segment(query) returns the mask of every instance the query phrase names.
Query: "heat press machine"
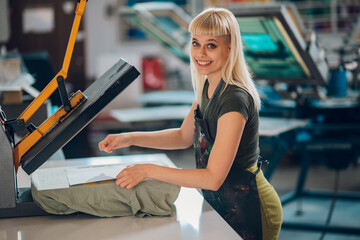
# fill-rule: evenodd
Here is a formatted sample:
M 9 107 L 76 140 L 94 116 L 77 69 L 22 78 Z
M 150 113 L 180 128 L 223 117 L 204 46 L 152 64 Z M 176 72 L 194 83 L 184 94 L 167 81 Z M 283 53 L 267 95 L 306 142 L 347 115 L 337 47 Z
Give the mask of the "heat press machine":
M 12 120 L 8 120 L 5 113 L 0 109 L 0 180 L 0 218 L 7 217 L 15 217 L 47 214 L 35 204 L 32 200 L 30 189 L 22 189 L 17 187 L 17 171 L 20 166 L 29 175 L 37 169 L 57 151 L 61 148 L 93 120 L 102 109 L 140 75 L 137 69 L 123 59 L 121 59 L 83 92 L 79 91 L 75 93 L 68 94 L 65 87 L 64 80 L 66 79 L 77 33 L 87 0 L 77 0 L 76 13 L 71 32 L 62 68 L 58 73 L 17 119 Z M 37 111 L 56 89 L 58 89 L 62 103 L 58 110 L 47 119 L 38 127 L 34 126 L 29 120 L 33 114 Z M 19 141 L 15 142 L 15 133 L 26 128 L 30 132 Z

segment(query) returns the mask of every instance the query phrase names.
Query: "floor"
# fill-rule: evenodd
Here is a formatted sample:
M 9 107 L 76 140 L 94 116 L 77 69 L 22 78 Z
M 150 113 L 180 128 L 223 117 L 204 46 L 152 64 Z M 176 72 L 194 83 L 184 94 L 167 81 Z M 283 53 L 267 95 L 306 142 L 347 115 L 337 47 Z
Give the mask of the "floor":
M 304 223 L 325 223 L 327 218 L 331 202 L 331 199 L 320 200 L 317 198 L 311 199 L 303 197 L 302 201 L 294 201 L 286 205 L 283 209 L 283 217 L 285 221 L 294 221 Z M 293 160 L 289 156 L 284 156 L 280 163 L 279 167 L 275 171 L 270 182 L 277 191 L 280 197 L 294 189 L 296 185 L 298 176 L 300 169 L 300 163 Z M 337 200 L 335 204 L 335 209 L 330 222 L 342 226 L 350 226 L 360 228 L 360 201 Z M 335 171 L 330 170 L 323 166 L 311 165 L 306 182 L 306 189 L 333 192 L 335 179 Z M 351 166 L 339 173 L 339 191 L 344 192 L 355 192 L 360 193 L 360 167 Z M 282 229 L 278 240 L 316 240 L 321 239 L 322 232 L 305 231 Z M 178 151 L 167 151 L 166 153 L 178 167 L 185 168 L 190 168 L 194 167 L 193 154 L 193 150 L 180 150 Z M 360 240 L 360 235 L 336 234 L 325 233 L 322 240 Z

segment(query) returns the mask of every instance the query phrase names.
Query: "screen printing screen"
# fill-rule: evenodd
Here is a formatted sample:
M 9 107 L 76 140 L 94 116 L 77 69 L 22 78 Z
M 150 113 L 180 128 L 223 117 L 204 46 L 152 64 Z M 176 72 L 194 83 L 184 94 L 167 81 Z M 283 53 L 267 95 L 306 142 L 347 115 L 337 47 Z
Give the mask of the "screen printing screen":
M 186 48 L 188 43 L 189 43 L 190 35 L 186 29 L 180 24 L 171 16 L 161 15 L 154 15 L 156 26 L 169 36 L 170 36 L 173 41 L 177 42 L 177 44 L 176 45 L 168 44 L 164 39 L 160 39 L 163 43 L 168 49 L 168 50 L 174 54 L 178 57 L 186 62 L 188 62 L 189 57 L 187 53 L 186 53 L 184 49 Z
M 182 19 L 174 12 L 170 10 L 155 10 L 151 11 L 145 7 L 138 9 L 134 8 L 135 12 L 125 12 L 121 15 L 124 17 L 132 24 L 136 27 L 143 31 L 146 35 L 162 45 L 168 50 L 176 56 L 185 62 L 189 62 L 189 56 L 185 49 L 188 45 L 189 40 L 190 36 L 187 30 L 187 23 L 178 19 Z
M 155 18 L 157 27 L 161 28 L 163 31 L 170 35 L 173 39 L 177 41 L 179 45 L 184 46 L 188 43 L 189 38 L 189 34 L 188 34 L 186 29 L 185 29 L 177 22 L 170 16 L 160 15 L 158 16 L 154 16 Z
M 289 14 L 284 7 L 266 9 L 234 9 L 232 10 L 240 27 L 245 58 L 255 80 L 268 80 L 272 82 L 284 82 L 290 84 L 318 84 L 322 85 L 326 83 L 327 68 L 324 63 L 319 63 L 318 58 L 319 60 L 320 52 L 313 48 L 308 51 L 304 40 L 300 30 L 296 28 L 297 24 Z M 124 14 L 125 17 L 131 21 L 148 35 L 156 41 L 162 44 L 166 49 L 185 62 L 189 64 L 189 46 L 191 37 L 187 29 L 190 22 L 184 15 L 173 9 L 174 6 L 161 7 L 161 5 L 148 4 L 134 7 L 130 14 Z
M 240 29 L 242 37 L 244 54 L 247 62 L 253 74 L 256 79 L 275 79 L 279 80 L 302 79 L 308 78 L 303 66 L 300 63 L 296 49 L 291 44 L 279 27 L 279 23 L 276 22 L 276 18 L 254 17 L 238 17 L 237 19 Z

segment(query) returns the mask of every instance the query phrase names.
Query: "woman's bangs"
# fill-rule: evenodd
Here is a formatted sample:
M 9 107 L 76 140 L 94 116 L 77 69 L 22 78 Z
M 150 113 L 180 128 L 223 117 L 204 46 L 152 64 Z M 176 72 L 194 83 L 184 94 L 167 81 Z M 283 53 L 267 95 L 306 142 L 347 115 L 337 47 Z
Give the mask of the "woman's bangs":
M 226 25 L 228 24 L 223 24 L 220 19 L 216 18 L 216 14 L 209 14 L 211 15 L 203 16 L 203 18 L 199 18 L 192 22 L 192 23 L 189 30 L 193 35 L 216 36 L 227 35 L 230 33 L 227 31 Z

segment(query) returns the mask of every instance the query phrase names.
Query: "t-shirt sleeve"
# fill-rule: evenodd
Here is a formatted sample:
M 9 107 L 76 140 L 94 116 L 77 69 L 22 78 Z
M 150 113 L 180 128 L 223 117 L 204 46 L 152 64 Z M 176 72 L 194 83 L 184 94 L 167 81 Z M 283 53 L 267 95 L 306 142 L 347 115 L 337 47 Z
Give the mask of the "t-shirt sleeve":
M 250 112 L 252 108 L 252 99 L 251 95 L 244 90 L 242 89 L 235 89 L 232 91 L 223 93 L 226 95 L 222 98 L 222 99 L 219 111 L 218 119 L 223 115 L 226 113 L 231 112 L 238 112 L 242 114 L 245 118 L 247 121 L 250 114 Z

